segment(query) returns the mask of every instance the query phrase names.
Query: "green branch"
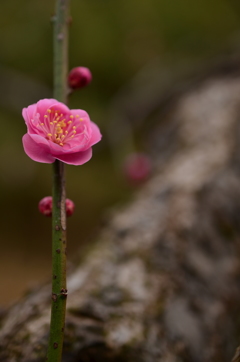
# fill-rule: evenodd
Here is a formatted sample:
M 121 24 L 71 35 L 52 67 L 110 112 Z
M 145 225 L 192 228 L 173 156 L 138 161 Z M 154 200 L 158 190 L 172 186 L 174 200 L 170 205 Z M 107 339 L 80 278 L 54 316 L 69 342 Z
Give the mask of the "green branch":
M 66 284 L 66 217 L 65 202 L 66 198 L 65 193 L 64 164 L 56 159 L 53 165 L 53 199 L 52 222 L 52 300 L 51 315 L 50 332 L 47 359 L 48 362 L 60 362 L 62 358 L 62 351 L 64 332 L 67 293 Z M 68 34 L 69 6 L 70 0 L 56 0 L 56 15 L 54 19 L 54 98 L 66 104 L 67 100 L 67 89 L 68 55 Z
M 56 0 L 56 15 L 54 19 L 54 40 L 53 44 L 54 48 L 54 98 L 61 102 L 66 103 L 67 101 L 67 85 L 68 63 L 68 35 L 69 13 L 69 8 L 70 0 Z

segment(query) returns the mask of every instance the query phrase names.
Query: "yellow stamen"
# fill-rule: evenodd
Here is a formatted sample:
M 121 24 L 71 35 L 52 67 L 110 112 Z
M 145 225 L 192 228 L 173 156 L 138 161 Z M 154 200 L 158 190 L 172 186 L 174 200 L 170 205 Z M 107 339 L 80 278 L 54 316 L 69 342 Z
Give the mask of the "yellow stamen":
M 49 113 L 51 113 L 51 110 L 49 109 L 46 111 Z
M 60 143 L 60 146 L 63 146 L 63 143 Z
M 50 133 L 47 134 L 48 137 L 52 137 L 52 134 Z
M 73 119 L 75 117 L 72 115 L 71 114 L 69 118 Z
M 60 127 L 66 127 L 66 125 L 64 121 L 62 121 L 59 123 Z

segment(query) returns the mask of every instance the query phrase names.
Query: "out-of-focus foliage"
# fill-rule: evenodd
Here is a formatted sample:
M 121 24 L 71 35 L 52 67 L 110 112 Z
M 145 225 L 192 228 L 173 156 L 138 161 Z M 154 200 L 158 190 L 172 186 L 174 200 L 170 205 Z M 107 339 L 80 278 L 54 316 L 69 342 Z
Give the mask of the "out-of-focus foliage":
M 196 60 L 205 62 L 212 57 L 238 47 L 240 40 L 240 4 L 235 0 L 171 0 L 72 0 L 71 4 L 72 22 L 70 28 L 70 68 L 76 66 L 87 66 L 92 70 L 93 80 L 90 86 L 72 95 L 69 101 L 71 108 L 82 108 L 88 111 L 93 121 L 99 124 L 104 134 L 102 142 L 94 147 L 94 157 L 88 164 L 78 167 L 67 167 L 67 195 L 76 202 L 76 212 L 69 222 L 69 255 L 74 254 L 99 223 L 100 216 L 105 208 L 125 199 L 130 191 L 114 171 L 119 165 L 113 164 L 106 132 L 109 121 L 109 106 L 118 90 L 131 80 L 144 67 L 156 64 L 180 63 L 186 59 L 190 64 Z M 20 113 L 22 108 L 43 98 L 52 96 L 52 27 L 51 18 L 54 14 L 54 1 L 24 0 L 26 1 L 8 0 L 0 3 L 0 122 L 1 126 L 0 149 L 1 249 L 0 278 L 1 287 L 8 292 L 0 298 L 0 304 L 16 297 L 26 286 L 30 286 L 50 275 L 50 220 L 43 218 L 37 211 L 38 201 L 43 197 L 51 194 L 51 165 L 37 164 L 25 156 L 20 139 L 25 132 L 25 125 Z

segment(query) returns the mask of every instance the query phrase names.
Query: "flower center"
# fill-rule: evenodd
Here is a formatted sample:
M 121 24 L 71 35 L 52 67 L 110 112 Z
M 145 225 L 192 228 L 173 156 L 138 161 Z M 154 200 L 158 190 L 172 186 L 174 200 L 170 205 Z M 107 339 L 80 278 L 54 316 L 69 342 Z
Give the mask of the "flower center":
M 45 138 L 61 146 L 69 142 L 77 135 L 84 135 L 88 140 L 88 135 L 87 131 L 86 126 L 83 121 L 85 120 L 78 115 L 64 115 L 57 110 L 48 109 L 46 113 L 43 118 L 39 119 L 37 125 L 39 129 L 44 133 Z

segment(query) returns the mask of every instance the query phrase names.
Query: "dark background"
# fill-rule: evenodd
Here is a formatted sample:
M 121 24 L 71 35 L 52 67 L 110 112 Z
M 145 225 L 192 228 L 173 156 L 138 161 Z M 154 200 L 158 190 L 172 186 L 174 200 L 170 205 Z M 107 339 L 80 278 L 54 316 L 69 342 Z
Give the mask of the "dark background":
M 240 2 L 235 0 L 134 0 L 71 0 L 72 23 L 70 29 L 70 43 L 69 61 L 70 67 L 82 65 L 90 68 L 94 79 L 88 87 L 74 93 L 69 100 L 69 107 L 85 109 L 93 121 L 99 125 L 103 134 L 103 141 L 94 147 L 94 156 L 90 162 L 82 166 L 67 166 L 67 196 L 75 201 L 76 211 L 73 217 L 68 220 L 68 244 L 69 258 L 74 259 L 81 246 L 87 244 L 102 222 L 107 220 L 110 207 L 123 203 L 131 197 L 133 188 L 128 185 L 121 171 L 126 153 L 136 151 L 145 151 L 147 127 L 150 117 L 146 111 L 137 113 L 138 105 L 135 95 L 140 91 L 142 99 L 146 99 L 146 106 L 158 93 L 158 84 L 163 87 L 178 82 L 180 73 L 197 72 L 214 60 L 238 51 L 240 43 Z M 0 293 L 0 305 L 5 305 L 16 300 L 27 288 L 37 286 L 39 282 L 48 280 L 51 273 L 51 220 L 43 217 L 38 211 L 37 204 L 41 198 L 51 194 L 51 165 L 39 164 L 28 158 L 23 151 L 21 139 L 26 130 L 21 114 L 21 109 L 43 98 L 52 97 L 52 30 L 51 17 L 54 13 L 54 1 L 27 0 L 23 1 L 9 0 L 0 3 L 0 122 L 1 126 L 0 141 L 0 192 L 1 208 L 0 219 L 1 241 L 0 286 L 4 293 Z M 133 106 L 135 121 L 131 123 L 131 113 L 125 111 Z

